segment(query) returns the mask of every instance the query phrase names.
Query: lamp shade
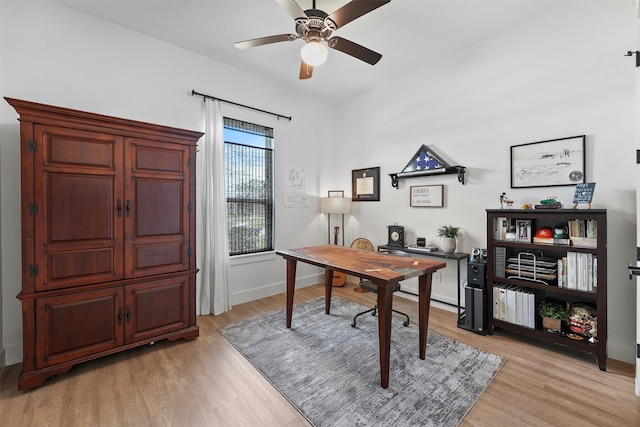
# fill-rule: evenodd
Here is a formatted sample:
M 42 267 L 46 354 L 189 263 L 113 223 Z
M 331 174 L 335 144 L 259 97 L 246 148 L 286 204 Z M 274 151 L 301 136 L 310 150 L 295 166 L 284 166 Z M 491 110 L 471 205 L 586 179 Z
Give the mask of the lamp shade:
M 326 60 L 328 53 L 327 49 L 321 42 L 315 41 L 308 41 L 302 48 L 301 52 L 301 56 L 305 63 L 310 65 L 315 66 L 323 64 Z
M 351 199 L 342 197 L 328 197 L 324 198 L 321 198 L 321 212 L 328 214 L 349 214 L 351 205 Z

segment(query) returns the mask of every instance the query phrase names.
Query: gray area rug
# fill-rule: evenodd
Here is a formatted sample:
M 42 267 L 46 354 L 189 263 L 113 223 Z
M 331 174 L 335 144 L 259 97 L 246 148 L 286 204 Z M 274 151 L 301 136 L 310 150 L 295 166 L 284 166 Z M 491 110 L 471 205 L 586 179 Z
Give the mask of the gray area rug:
M 380 387 L 377 318 L 368 314 L 359 318 L 356 329 L 350 326 L 353 315 L 367 308 L 355 303 L 333 297 L 330 316 L 324 313 L 324 297 L 293 306 L 292 329 L 285 329 L 285 309 L 218 329 L 315 427 L 394 426 L 457 426 L 495 376 L 503 362 L 502 358 L 482 351 L 429 330 L 426 360 L 419 360 L 418 329 L 416 325 L 404 327 L 400 319 L 394 317 L 392 327 L 390 383 L 387 390 Z

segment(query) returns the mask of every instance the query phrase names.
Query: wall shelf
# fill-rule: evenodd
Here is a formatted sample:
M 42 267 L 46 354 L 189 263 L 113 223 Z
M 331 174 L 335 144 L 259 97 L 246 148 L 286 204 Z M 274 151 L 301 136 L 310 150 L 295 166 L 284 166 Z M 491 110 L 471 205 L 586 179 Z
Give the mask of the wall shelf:
M 459 182 L 464 186 L 465 167 L 461 166 L 448 166 L 442 168 L 430 170 L 409 172 L 393 173 L 389 175 L 392 181 L 392 187 L 398 189 L 399 185 L 399 180 L 403 179 L 426 176 L 436 176 L 453 174 L 457 174 Z

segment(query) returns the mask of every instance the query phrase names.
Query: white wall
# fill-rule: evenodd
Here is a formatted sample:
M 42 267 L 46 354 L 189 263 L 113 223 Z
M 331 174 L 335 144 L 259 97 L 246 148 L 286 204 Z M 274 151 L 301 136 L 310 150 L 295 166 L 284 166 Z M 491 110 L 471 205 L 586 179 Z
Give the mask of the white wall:
M 436 226 L 447 223 L 463 227 L 461 249 L 469 253 L 473 247 L 486 247 L 485 208 L 500 208 L 499 195 L 504 191 L 515 200 L 516 207 L 555 195 L 566 205 L 571 206 L 574 187 L 510 189 L 510 146 L 583 134 L 587 136 L 587 180 L 597 182 L 593 207 L 608 209 L 608 349 L 611 357 L 632 363 L 634 359 L 634 288 L 628 278 L 627 263 L 635 259 L 636 208 L 635 203 L 635 59 L 622 56 L 628 50 L 635 50 L 635 28 L 634 9 L 630 1 L 577 0 L 562 5 L 554 11 L 487 39 L 341 105 L 339 132 L 342 147 L 336 169 L 346 171 L 337 183 L 323 180 L 322 186 L 350 188 L 348 171 L 354 168 L 381 166 L 381 203 L 357 203 L 347 228 L 347 238 L 363 236 L 378 244 L 386 242 L 386 226 L 397 222 L 407 228 L 411 244 L 418 235 L 437 243 Z M 426 144 L 444 157 L 450 164 L 467 166 L 467 184 L 458 184 L 455 175 L 404 179 L 397 190 L 392 188 L 387 174 L 400 171 L 422 144 Z M 409 186 L 421 184 L 445 184 L 445 208 L 409 208 Z
M 413 72 L 342 105 L 330 106 L 313 101 L 313 115 L 295 108 L 312 100 L 248 73 L 45 1 L 2 0 L 0 19 L 0 95 L 195 130 L 202 130 L 202 103 L 189 95 L 191 89 L 293 116 L 292 123 L 225 106 L 225 114 L 276 128 L 276 246 L 280 248 L 324 243 L 326 236 L 326 219 L 319 213 L 317 198 L 325 195 L 327 190 L 351 188 L 351 169 L 381 166 L 381 202 L 353 203 L 353 213 L 347 217 L 346 243 L 357 237 L 367 237 L 375 244 L 386 243 L 386 225 L 397 223 L 406 226 L 410 243 L 418 234 L 436 243 L 435 230 L 443 222 L 463 226 L 462 250 L 485 246 L 485 208 L 499 208 L 498 197 L 503 190 L 519 204 L 557 195 L 562 202 L 571 203 L 572 188 L 509 189 L 509 146 L 581 134 L 587 134 L 587 179 L 597 183 L 594 207 L 609 209 L 609 356 L 633 363 L 634 345 L 634 291 L 628 279 L 626 265 L 635 255 L 635 141 L 634 60 L 622 55 L 635 48 L 635 22 L 630 0 L 577 0 Z M 16 296 L 20 288 L 19 135 L 15 112 L 0 100 L 0 208 L 2 247 L 2 341 L 8 364 L 21 361 L 21 311 Z M 236 304 L 284 290 L 284 262 L 270 254 L 234 259 L 232 303 Z M 387 173 L 399 172 L 422 143 L 430 146 L 451 163 L 467 166 L 467 184 L 460 185 L 454 176 L 402 180 L 398 190 L 392 188 Z M 315 163 L 306 168 L 310 206 L 305 209 L 283 209 L 283 174 L 312 155 Z M 408 186 L 420 184 L 445 184 L 445 207 L 430 209 L 409 208 Z M 318 281 L 317 269 L 300 267 L 304 284 Z M 319 122 L 331 123 L 326 134 L 304 132 Z M 326 142 L 336 141 L 332 150 Z
M 77 12 L 47 1 L 2 0 L 0 18 L 0 95 L 15 98 L 170 126 L 203 131 L 203 101 L 190 95 L 192 89 L 233 101 L 292 116 L 291 122 L 236 107 L 223 106 L 223 114 L 273 127 L 276 138 L 276 248 L 314 245 L 324 242 L 325 223 L 318 204 L 320 170 L 313 164 L 306 163 L 307 191 L 312 196 L 308 208 L 283 209 L 283 175 L 289 168 L 300 168 L 299 158 L 314 158 L 325 142 L 334 139 L 329 126 L 326 132 L 304 132 L 319 123 L 335 121 L 330 108 L 316 99 L 311 99 L 246 72 Z M 2 99 L 0 103 L 0 185 L 2 318 L 2 349 L 6 349 L 6 364 L 16 363 L 22 360 L 21 308 L 16 296 L 20 290 L 21 272 L 20 241 L 20 173 L 19 128 L 15 111 Z M 273 254 L 258 256 L 259 263 L 248 262 L 246 257 L 231 272 L 232 300 L 234 304 L 284 290 L 285 261 Z M 319 269 L 301 264 L 298 274 L 300 284 L 318 283 Z M 314 104 L 313 111 L 298 106 Z

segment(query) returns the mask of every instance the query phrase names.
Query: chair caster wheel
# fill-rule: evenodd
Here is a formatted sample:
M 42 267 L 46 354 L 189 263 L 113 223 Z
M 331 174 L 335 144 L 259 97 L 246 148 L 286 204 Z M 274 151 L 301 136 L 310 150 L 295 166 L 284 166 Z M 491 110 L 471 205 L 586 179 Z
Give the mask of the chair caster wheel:
M 409 322 L 405 321 L 404 320 L 403 324 L 406 328 L 407 327 L 409 326 Z
M 356 326 L 356 322 L 352 322 L 351 325 L 351 327 L 355 328 Z

